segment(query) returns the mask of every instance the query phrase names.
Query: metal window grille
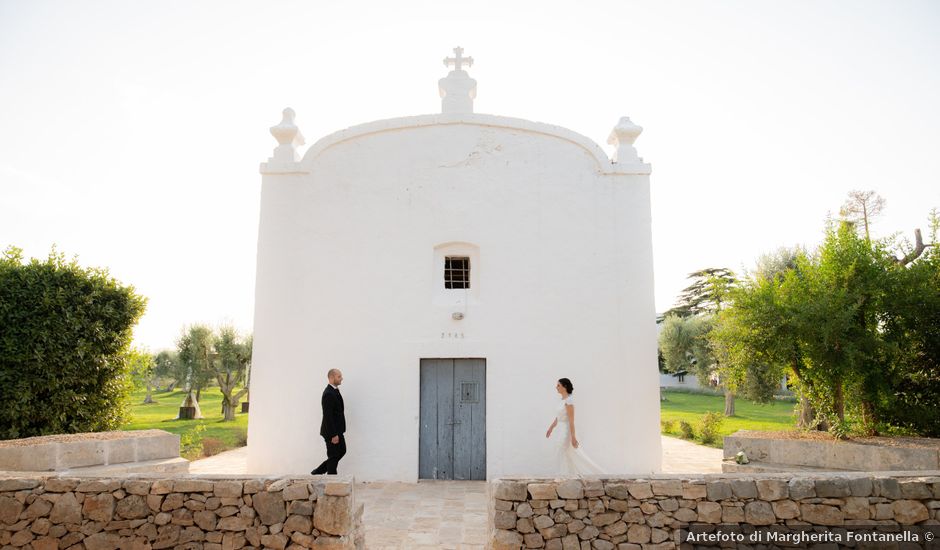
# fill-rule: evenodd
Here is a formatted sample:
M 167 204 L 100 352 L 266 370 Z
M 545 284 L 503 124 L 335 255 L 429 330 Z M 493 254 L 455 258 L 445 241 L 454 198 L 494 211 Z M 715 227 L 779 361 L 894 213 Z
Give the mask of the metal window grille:
M 444 280 L 446 289 L 470 289 L 470 261 L 469 257 L 445 257 L 445 275 Z
M 478 388 L 478 384 L 473 382 L 461 382 L 461 403 L 475 403 L 479 402 Z

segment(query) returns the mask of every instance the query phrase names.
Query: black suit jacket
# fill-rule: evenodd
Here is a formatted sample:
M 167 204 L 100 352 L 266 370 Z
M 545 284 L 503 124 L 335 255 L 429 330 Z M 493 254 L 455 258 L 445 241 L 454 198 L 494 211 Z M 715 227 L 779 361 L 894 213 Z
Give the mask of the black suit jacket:
M 322 410 L 322 419 L 320 431 L 321 436 L 330 439 L 335 436 L 344 434 L 346 427 L 345 422 L 343 398 L 339 391 L 328 384 L 323 392 L 321 400 Z

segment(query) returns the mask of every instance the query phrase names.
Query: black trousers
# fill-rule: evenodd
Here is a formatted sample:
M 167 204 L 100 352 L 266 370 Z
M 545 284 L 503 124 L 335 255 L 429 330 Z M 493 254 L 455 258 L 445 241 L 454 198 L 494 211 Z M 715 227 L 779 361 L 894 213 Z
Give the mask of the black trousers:
M 340 434 L 338 443 L 334 444 L 330 441 L 331 438 L 324 437 L 327 454 L 327 459 L 311 472 L 312 475 L 329 474 L 337 475 L 337 467 L 340 460 L 346 453 L 346 444 L 344 436 Z

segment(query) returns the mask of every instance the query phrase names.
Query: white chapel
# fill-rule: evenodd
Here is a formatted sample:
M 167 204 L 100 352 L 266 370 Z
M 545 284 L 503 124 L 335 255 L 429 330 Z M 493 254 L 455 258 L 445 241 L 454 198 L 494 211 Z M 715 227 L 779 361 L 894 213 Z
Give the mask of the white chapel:
M 459 48 L 444 63 L 453 69 L 439 81 L 441 112 L 364 123 L 327 135 L 306 149 L 291 108 L 271 131 L 278 143 L 271 158 L 261 164 L 262 186 L 258 244 L 248 468 L 253 473 L 306 474 L 325 458 L 320 403 L 329 368 L 342 369 L 348 452 L 339 464 L 339 473 L 362 480 L 487 479 L 509 475 L 554 475 L 557 463 L 545 434 L 559 404 L 555 381 L 564 376 L 574 383 L 577 434 L 583 450 L 610 474 L 660 471 L 659 394 L 654 317 L 649 168 L 633 146 L 642 129 L 623 116 L 610 132 L 611 157 L 593 141 L 571 130 L 543 123 L 473 112 L 477 83 L 467 72 L 473 61 Z

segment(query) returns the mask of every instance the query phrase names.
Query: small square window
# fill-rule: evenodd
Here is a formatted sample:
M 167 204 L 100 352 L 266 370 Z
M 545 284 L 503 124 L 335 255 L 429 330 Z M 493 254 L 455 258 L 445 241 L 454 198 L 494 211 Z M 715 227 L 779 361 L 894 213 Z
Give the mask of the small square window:
M 470 289 L 470 261 L 469 257 L 465 257 L 447 256 L 445 260 L 444 281 L 446 289 Z

